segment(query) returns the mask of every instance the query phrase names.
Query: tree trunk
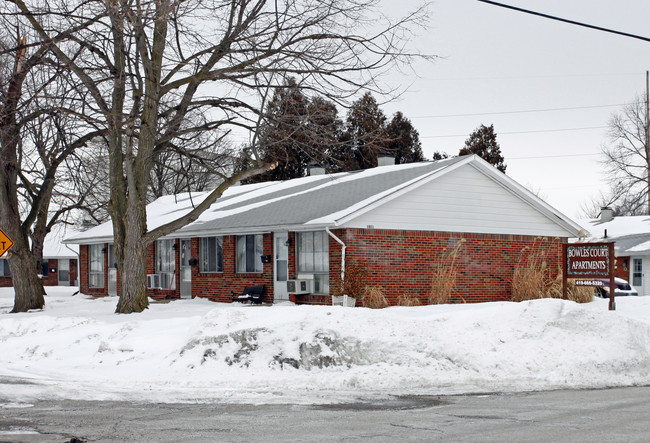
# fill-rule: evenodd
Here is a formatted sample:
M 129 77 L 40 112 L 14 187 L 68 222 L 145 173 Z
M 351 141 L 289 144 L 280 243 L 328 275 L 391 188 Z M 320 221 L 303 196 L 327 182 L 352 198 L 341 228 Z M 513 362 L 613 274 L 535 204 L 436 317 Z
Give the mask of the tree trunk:
M 141 312 L 148 307 L 148 299 L 146 279 L 147 250 L 150 244 L 144 239 L 146 231 L 146 201 L 133 201 L 129 201 L 127 209 L 126 222 L 124 226 L 123 252 L 123 258 L 121 264 L 118 256 L 118 263 L 121 279 L 121 290 L 116 312 L 125 314 L 137 312 Z
M 36 263 L 30 251 L 25 247 L 21 247 L 9 254 L 8 260 L 12 277 L 15 294 L 14 305 L 12 313 L 26 312 L 32 309 L 42 309 L 45 303 L 44 296 L 44 291 L 42 283 L 35 271 L 36 267 Z
M 124 250 L 124 262 L 120 269 L 121 285 L 121 291 L 118 303 L 116 309 L 115 313 L 127 314 L 137 312 L 141 312 L 148 307 L 148 297 L 146 283 L 146 255 L 147 247 L 138 240 L 136 243 L 128 242 Z

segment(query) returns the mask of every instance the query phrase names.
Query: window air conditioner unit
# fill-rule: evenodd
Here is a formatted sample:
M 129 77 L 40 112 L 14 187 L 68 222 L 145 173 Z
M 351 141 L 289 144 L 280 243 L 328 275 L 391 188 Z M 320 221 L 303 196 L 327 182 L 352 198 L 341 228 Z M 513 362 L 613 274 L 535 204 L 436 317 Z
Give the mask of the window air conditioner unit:
M 313 292 L 312 287 L 313 280 L 287 280 L 287 289 L 288 293 L 295 294 L 307 294 Z
M 160 274 L 148 274 L 147 277 L 147 288 L 150 289 L 158 289 L 161 287 L 160 283 Z

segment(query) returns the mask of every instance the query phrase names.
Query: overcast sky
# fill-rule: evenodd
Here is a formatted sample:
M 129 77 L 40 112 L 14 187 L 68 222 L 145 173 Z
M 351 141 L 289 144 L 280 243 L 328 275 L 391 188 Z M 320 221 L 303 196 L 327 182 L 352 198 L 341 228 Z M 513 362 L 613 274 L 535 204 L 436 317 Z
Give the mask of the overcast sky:
M 396 74 L 389 81 L 411 86 L 401 100 L 381 106 L 388 115 L 400 109 L 419 131 L 425 154 L 429 159 L 434 151 L 442 151 L 455 156 L 469 134 L 481 124 L 493 124 L 507 164 L 507 174 L 539 194 L 559 210 L 571 217 L 579 216 L 583 205 L 597 197 L 599 192 L 606 190 L 600 152 L 604 142 L 608 118 L 625 104 L 645 94 L 645 71 L 650 68 L 650 43 L 537 17 L 471 0 L 437 0 L 432 4 L 429 26 L 415 42 L 420 50 L 443 57 L 434 63 L 416 63 L 415 69 L 419 77 Z M 641 0 L 501 0 L 508 4 L 624 32 L 650 37 L 650 2 Z M 414 0 L 390 1 L 388 9 L 413 5 L 419 3 Z M 576 109 L 538 112 L 525 112 L 558 108 Z

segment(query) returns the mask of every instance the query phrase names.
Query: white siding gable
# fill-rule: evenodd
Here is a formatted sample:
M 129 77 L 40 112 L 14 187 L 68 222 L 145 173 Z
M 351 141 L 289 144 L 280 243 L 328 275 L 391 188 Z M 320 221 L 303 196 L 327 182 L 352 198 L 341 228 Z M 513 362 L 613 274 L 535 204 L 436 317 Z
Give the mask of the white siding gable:
M 343 223 L 344 227 L 366 228 L 371 226 L 377 229 L 428 230 L 448 232 L 460 232 L 569 237 L 574 236 L 561 226 L 525 201 L 469 164 L 465 164 L 410 191 Z

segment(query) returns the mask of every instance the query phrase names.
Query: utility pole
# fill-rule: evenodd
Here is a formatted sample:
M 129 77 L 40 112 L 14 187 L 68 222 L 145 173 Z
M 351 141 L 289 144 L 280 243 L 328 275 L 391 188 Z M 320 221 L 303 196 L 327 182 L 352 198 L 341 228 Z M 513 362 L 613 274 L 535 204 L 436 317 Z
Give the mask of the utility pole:
M 646 71 L 646 103 L 645 126 L 645 149 L 647 169 L 646 168 L 647 176 L 647 184 L 648 188 L 647 195 L 647 214 L 650 215 L 650 75 L 649 71 Z

